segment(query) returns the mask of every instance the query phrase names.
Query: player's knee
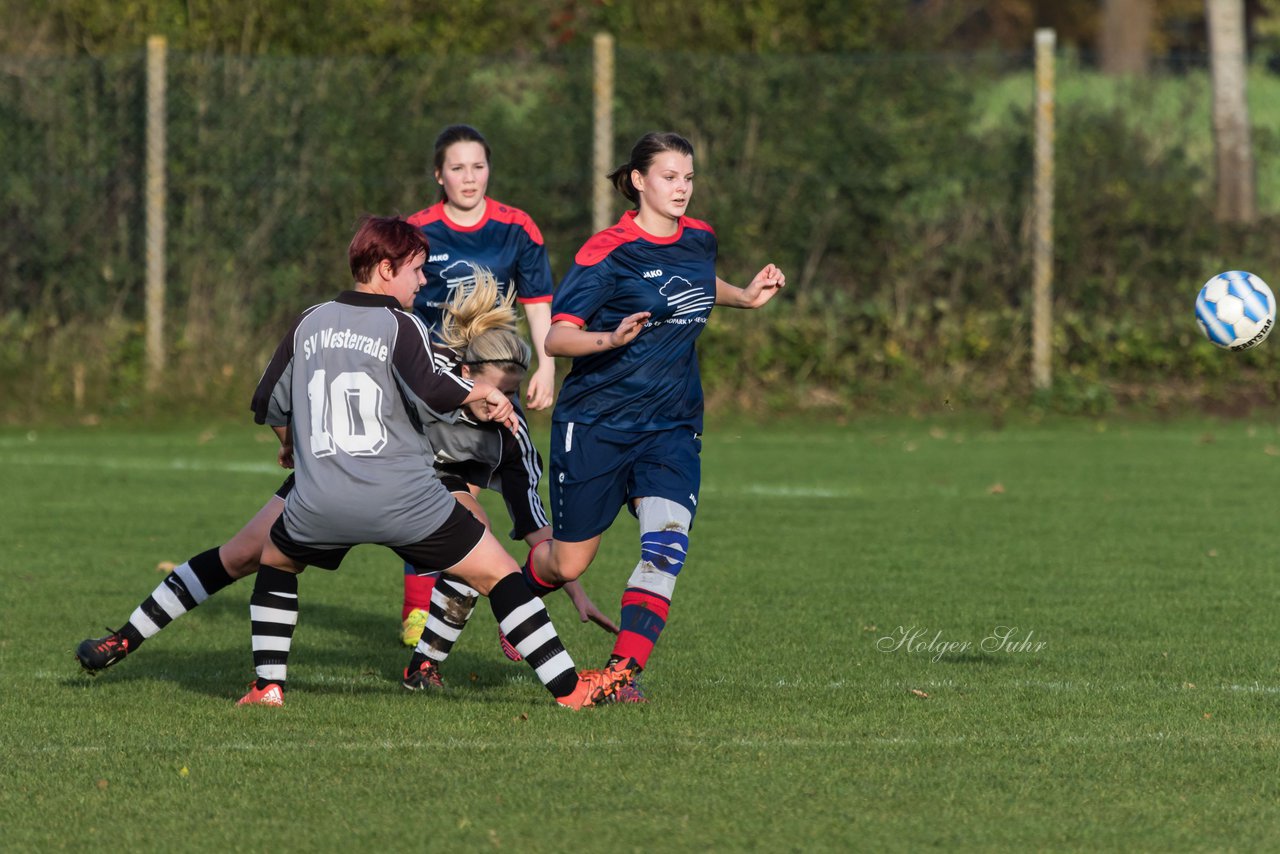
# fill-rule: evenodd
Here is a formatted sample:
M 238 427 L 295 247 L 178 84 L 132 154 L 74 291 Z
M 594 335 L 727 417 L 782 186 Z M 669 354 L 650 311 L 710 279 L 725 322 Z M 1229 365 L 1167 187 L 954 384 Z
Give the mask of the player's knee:
M 257 543 L 255 548 L 242 547 L 233 540 L 219 548 L 219 558 L 228 575 L 234 579 L 240 579 L 256 572 L 260 564 L 262 552 L 262 543 Z
M 548 563 L 546 575 L 551 579 L 560 584 L 575 581 L 583 575 L 589 566 L 589 562 L 571 558 L 566 558 L 563 552 L 553 548 L 548 550 Z
M 463 561 L 446 571 L 485 596 L 500 581 L 506 576 L 521 571 L 513 558 L 490 533 L 485 532 L 479 543 Z

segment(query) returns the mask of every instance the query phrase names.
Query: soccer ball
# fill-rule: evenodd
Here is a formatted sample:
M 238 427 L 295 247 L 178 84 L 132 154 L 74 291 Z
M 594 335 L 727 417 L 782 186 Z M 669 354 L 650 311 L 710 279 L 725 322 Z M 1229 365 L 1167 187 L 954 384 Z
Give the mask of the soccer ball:
M 1203 285 L 1196 302 L 1196 321 L 1208 339 L 1219 347 L 1236 351 L 1252 348 L 1266 339 L 1275 323 L 1276 303 L 1271 290 L 1259 277 L 1245 271 L 1231 271 L 1216 275 Z

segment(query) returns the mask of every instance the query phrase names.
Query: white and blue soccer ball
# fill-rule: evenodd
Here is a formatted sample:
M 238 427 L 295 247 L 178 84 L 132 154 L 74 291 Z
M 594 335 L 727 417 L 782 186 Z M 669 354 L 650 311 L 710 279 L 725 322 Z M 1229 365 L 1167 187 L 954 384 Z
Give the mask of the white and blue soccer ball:
M 1202 288 L 1196 301 L 1196 318 L 1201 329 L 1209 340 L 1219 347 L 1236 351 L 1252 348 L 1266 339 L 1275 324 L 1276 304 L 1272 291 L 1264 281 L 1257 276 L 1243 271 L 1230 271 L 1219 274 L 1208 280 Z

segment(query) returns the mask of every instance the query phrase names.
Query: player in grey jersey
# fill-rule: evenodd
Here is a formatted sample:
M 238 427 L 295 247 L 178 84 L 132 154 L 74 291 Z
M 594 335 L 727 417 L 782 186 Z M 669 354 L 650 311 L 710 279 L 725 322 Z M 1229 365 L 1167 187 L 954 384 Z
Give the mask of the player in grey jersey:
M 125 624 L 103 637 L 86 639 L 78 645 L 75 656 L 84 670 L 94 676 L 136 651 L 141 644 L 240 579 L 257 573 L 262 549 L 295 483 L 292 474 L 272 497 L 236 535 L 222 545 L 202 551 L 176 566 L 135 609 Z M 474 496 L 483 488 L 497 488 L 507 501 L 515 528 L 535 543 L 551 533 L 535 511 L 541 507 L 533 471 L 541 472 L 538 454 L 500 423 L 485 420 L 484 400 L 456 411 L 456 421 L 432 421 L 427 426 L 437 474 L 456 499 L 487 524 L 486 515 Z M 483 293 L 448 306 L 453 348 L 433 347 L 432 358 L 438 371 L 489 383 L 509 395 L 514 393 L 529 363 L 528 345 L 514 331 L 514 312 Z M 432 599 L 431 616 L 451 624 L 470 615 L 477 593 L 452 577 Z M 592 620 L 611 632 L 618 631 L 576 583 L 565 588 L 583 621 Z M 431 659 L 442 661 L 453 641 L 430 633 L 426 650 Z M 405 679 L 406 688 L 417 689 L 442 684 L 436 674 L 416 671 Z M 285 469 L 294 468 L 293 447 L 280 447 L 279 463 Z M 344 337 L 345 344 L 361 344 L 355 335 Z M 447 626 L 439 627 L 444 635 L 450 634 Z
M 459 502 L 489 526 L 487 515 L 477 499 L 480 491 L 489 487 L 501 493 L 514 526 L 510 536 L 523 539 L 531 546 L 552 536 L 537 490 L 542 462 L 524 431 L 510 431 L 470 414 L 468 406 L 459 410 L 457 422 L 433 422 L 428 429 L 438 476 Z M 498 282 L 487 269 L 475 267 L 473 290 L 456 295 L 449 303 L 437 336 L 443 345 L 434 354 L 437 367 L 469 379 L 491 383 L 510 396 L 516 395 L 532 358 L 531 346 L 518 334 L 513 292 L 500 299 Z M 471 615 L 478 594 L 457 578 L 445 573 L 433 586 L 414 645 L 425 646 L 430 662 L 423 670 L 428 688 L 444 685 L 436 669 L 445 660 Z M 615 635 L 618 627 L 594 606 L 580 586 L 567 590 L 583 621 L 591 620 Z M 520 661 L 520 654 L 500 632 L 504 652 L 513 660 Z
M 477 417 L 514 426 L 511 401 L 495 386 L 435 370 L 425 326 L 407 311 L 420 285 L 428 245 L 419 231 L 400 218 L 366 218 L 351 243 L 348 254 L 356 289 L 302 313 L 279 345 L 253 396 L 254 420 L 271 425 L 295 462 L 296 484 L 264 547 L 250 604 L 256 681 L 240 704 L 282 705 L 289 650 L 298 612 L 298 575 L 308 564 L 335 570 L 352 546 L 363 543 L 383 544 L 422 571 L 445 570 L 488 598 L 500 627 L 560 704 L 574 708 L 593 705 L 611 694 L 614 684 L 598 670 L 578 674 L 542 603 L 528 591 L 512 558 L 477 518 L 461 506 L 437 480 L 425 428 L 430 421 L 454 421 L 454 410 L 469 403 Z M 420 644 L 404 674 L 405 685 L 426 678 L 428 659 Z

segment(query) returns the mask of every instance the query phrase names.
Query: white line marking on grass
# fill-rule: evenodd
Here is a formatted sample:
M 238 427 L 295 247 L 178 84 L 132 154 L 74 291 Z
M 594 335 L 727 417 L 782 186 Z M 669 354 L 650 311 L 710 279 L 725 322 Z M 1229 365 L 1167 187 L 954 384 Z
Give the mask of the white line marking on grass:
M 80 457 L 63 455 L 0 455 L 0 464 L 9 465 L 47 466 L 137 471 L 214 472 L 260 474 L 267 473 L 278 473 L 282 471 L 277 464 L 264 462 L 242 462 L 206 461 L 178 458 L 166 460 L 142 457 L 128 458 Z
M 975 691 L 1003 691 L 1011 689 L 1030 689 L 1048 692 L 1070 692 L 1093 693 L 1160 691 L 1178 692 L 1189 691 L 1218 691 L 1232 693 L 1280 694 L 1280 687 L 1261 683 L 1206 685 L 1191 689 L 1183 682 L 1149 683 L 1116 682 L 1098 683 L 1085 681 L 1007 680 L 996 679 L 982 682 L 961 682 L 951 679 L 944 680 L 896 681 L 881 682 L 876 687 L 897 692 L 918 689 Z M 389 675 L 368 674 L 355 677 L 318 671 L 312 671 L 294 680 L 294 687 L 305 693 L 307 685 L 346 686 L 355 689 L 367 689 L 373 686 L 394 684 L 399 680 Z M 833 691 L 859 690 L 865 691 L 873 687 L 869 684 L 845 679 L 810 683 L 803 680 L 777 679 L 771 686 L 786 691 L 809 689 Z M 70 670 L 38 670 L 31 673 L 31 677 L 40 680 L 61 681 L 78 674 Z M 519 686 L 532 683 L 533 679 L 524 672 L 518 671 L 503 677 L 503 684 Z M 147 675 L 156 679 L 176 679 L 182 674 L 151 670 Z M 234 677 L 238 675 L 219 672 L 205 673 L 209 678 Z M 712 680 L 710 684 L 729 685 L 731 681 L 721 678 Z
M 1110 693 L 1115 692 L 1138 693 L 1146 691 L 1176 692 L 1191 691 L 1218 691 L 1232 693 L 1249 693 L 1280 694 L 1280 686 L 1271 686 L 1258 683 L 1245 685 L 1235 684 L 1203 685 L 1197 688 L 1188 686 L 1183 682 L 1143 683 L 1070 681 L 1052 680 L 1007 680 L 997 679 L 981 682 L 960 682 L 950 679 L 943 680 L 891 681 L 879 683 L 877 687 L 899 692 L 914 689 L 973 691 L 1002 691 L 1012 689 L 1028 689 L 1050 692 Z M 868 690 L 869 684 L 843 680 L 811 683 L 803 680 L 779 679 L 772 684 L 775 688 L 787 690 L 807 689 L 840 691 L 847 690 Z M 712 684 L 731 684 L 725 679 L 715 679 Z
M 811 738 L 685 737 L 657 736 L 646 742 L 654 749 L 697 751 L 736 749 L 755 752 L 766 750 L 819 750 L 885 747 L 928 748 L 965 746 L 982 747 L 1025 745 L 1029 747 L 1073 746 L 1078 747 L 1117 747 L 1150 744 L 1196 745 L 1215 748 L 1226 742 L 1253 744 L 1266 737 L 1235 739 L 1229 734 L 1178 734 L 1161 731 L 1128 735 L 1071 735 L 1041 736 L 1020 733 L 936 736 L 875 736 L 831 738 Z M 419 739 L 322 742 L 309 739 L 286 743 L 275 737 L 263 742 L 239 741 L 197 744 L 151 744 L 131 752 L 149 752 L 157 750 L 180 750 L 185 755 L 240 753 L 337 754 L 447 750 L 508 752 L 521 749 L 520 738 L 504 740 L 446 737 L 436 741 Z M 549 744 L 558 748 L 615 750 L 632 744 L 628 739 L 591 737 L 579 739 L 575 738 L 540 740 L 528 749 L 543 749 Z M 21 748 L 12 752 L 29 756 L 102 753 L 106 748 L 99 745 L 62 745 L 52 744 Z M 247 710 L 248 714 L 289 714 L 287 705 L 284 711 Z
M 767 497 L 828 499 L 837 498 L 852 498 L 864 496 L 865 490 L 858 488 L 843 488 L 808 486 L 793 486 L 757 483 L 733 488 L 723 488 L 705 484 L 701 488 L 702 493 L 719 494 L 733 493 Z
M 1242 685 L 1234 684 L 1226 686 L 1225 690 L 1236 692 L 1256 693 L 1275 694 L 1280 693 L 1280 687 L 1276 686 L 1266 686 L 1256 683 L 1249 685 Z

